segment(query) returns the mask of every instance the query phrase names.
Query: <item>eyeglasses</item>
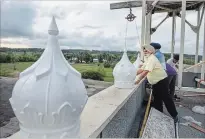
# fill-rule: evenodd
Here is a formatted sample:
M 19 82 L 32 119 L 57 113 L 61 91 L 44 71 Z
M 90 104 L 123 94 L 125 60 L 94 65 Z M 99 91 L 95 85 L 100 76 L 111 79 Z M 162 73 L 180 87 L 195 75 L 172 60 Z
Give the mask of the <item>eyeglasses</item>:
M 144 47 L 143 50 L 144 52 L 148 52 Z

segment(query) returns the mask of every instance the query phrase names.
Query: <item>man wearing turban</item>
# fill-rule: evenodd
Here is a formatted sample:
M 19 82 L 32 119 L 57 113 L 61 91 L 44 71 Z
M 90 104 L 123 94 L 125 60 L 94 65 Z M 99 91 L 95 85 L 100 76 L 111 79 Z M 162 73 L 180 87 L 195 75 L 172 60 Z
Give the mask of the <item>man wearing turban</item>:
M 134 83 L 137 84 L 143 79 L 146 77 L 147 77 L 148 82 L 152 85 L 154 100 L 153 104 L 154 108 L 155 108 L 160 111 L 163 112 L 163 101 L 168 111 L 173 118 L 175 122 L 178 122 L 178 114 L 176 110 L 175 104 L 174 104 L 173 100 L 169 94 L 169 81 L 167 77 L 167 74 L 163 67 L 160 63 L 159 61 L 154 54 L 155 54 L 155 50 L 154 47 L 148 44 L 143 46 L 143 50 L 145 58 L 146 59 L 142 67 L 137 71 L 137 75 L 139 75 L 139 79 Z

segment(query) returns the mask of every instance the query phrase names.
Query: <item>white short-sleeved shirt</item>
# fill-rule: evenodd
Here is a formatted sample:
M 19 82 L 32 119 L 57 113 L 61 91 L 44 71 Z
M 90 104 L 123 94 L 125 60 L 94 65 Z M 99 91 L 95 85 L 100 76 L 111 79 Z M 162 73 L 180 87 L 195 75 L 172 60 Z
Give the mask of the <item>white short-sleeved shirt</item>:
M 167 60 L 167 64 L 168 64 L 175 69 L 176 73 L 178 70 L 176 67 L 177 64 L 173 62 L 173 58 L 171 58 Z
M 167 74 L 163 67 L 160 63 L 158 59 L 157 59 L 155 55 L 151 54 L 147 59 L 141 68 L 141 69 L 149 71 L 149 73 L 147 75 L 148 82 L 153 85 L 154 84 L 155 84 L 161 80 L 167 77 Z

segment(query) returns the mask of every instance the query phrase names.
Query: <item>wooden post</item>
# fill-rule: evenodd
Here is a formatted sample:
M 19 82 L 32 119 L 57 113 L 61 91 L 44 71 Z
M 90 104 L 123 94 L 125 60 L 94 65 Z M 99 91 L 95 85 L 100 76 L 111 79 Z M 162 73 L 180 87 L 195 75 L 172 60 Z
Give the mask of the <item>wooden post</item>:
M 182 86 L 182 80 L 183 68 L 183 64 L 184 48 L 185 32 L 185 25 L 186 9 L 186 0 L 182 0 L 182 8 L 181 23 L 181 34 L 180 47 L 180 51 L 179 66 L 179 70 L 178 83 L 178 87 L 181 88 Z
M 197 31 L 196 41 L 196 45 L 195 58 L 195 64 L 199 63 L 198 62 L 198 58 L 199 44 L 199 39 L 200 29 L 200 25 L 199 27 L 200 23 L 200 9 L 198 9 L 197 21 L 197 25 L 199 28 Z M 194 70 L 195 74 L 197 71 L 197 67 L 195 67 Z
M 151 40 L 151 23 L 152 13 L 150 12 L 146 17 L 146 41 L 145 42 L 146 44 L 150 44 Z
M 146 9 L 146 0 L 143 0 L 142 3 L 142 17 L 141 32 L 141 51 L 140 52 L 141 60 L 144 60 L 144 55 L 142 47 L 145 43 L 145 23 Z
M 173 12 L 172 23 L 172 38 L 171 51 L 171 57 L 173 58 L 174 53 L 175 39 L 175 33 L 176 29 L 175 31 L 176 23 L 176 19 L 175 12 Z
M 204 39 L 203 52 L 203 60 L 201 61 L 205 61 L 205 13 L 204 16 L 204 38 L 202 39 Z M 201 79 L 205 79 L 205 76 L 204 78 L 205 74 L 204 75 L 205 68 L 205 64 L 202 65 L 201 75 Z M 205 4 L 204 5 L 205 7 Z

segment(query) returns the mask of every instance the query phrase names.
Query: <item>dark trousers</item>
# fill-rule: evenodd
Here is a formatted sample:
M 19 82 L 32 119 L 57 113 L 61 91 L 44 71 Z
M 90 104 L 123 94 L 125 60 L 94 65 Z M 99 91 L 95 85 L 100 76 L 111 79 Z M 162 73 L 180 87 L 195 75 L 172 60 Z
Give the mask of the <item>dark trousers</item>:
M 168 76 L 169 84 L 169 93 L 173 99 L 175 92 L 175 88 L 177 75 L 170 75 Z
M 152 86 L 153 92 L 154 100 L 153 104 L 154 108 L 162 112 L 163 112 L 163 101 L 168 111 L 173 118 L 179 114 L 177 113 L 175 105 L 172 98 L 171 97 L 169 93 L 169 82 L 168 78 L 166 78 L 160 81 L 156 84 Z

